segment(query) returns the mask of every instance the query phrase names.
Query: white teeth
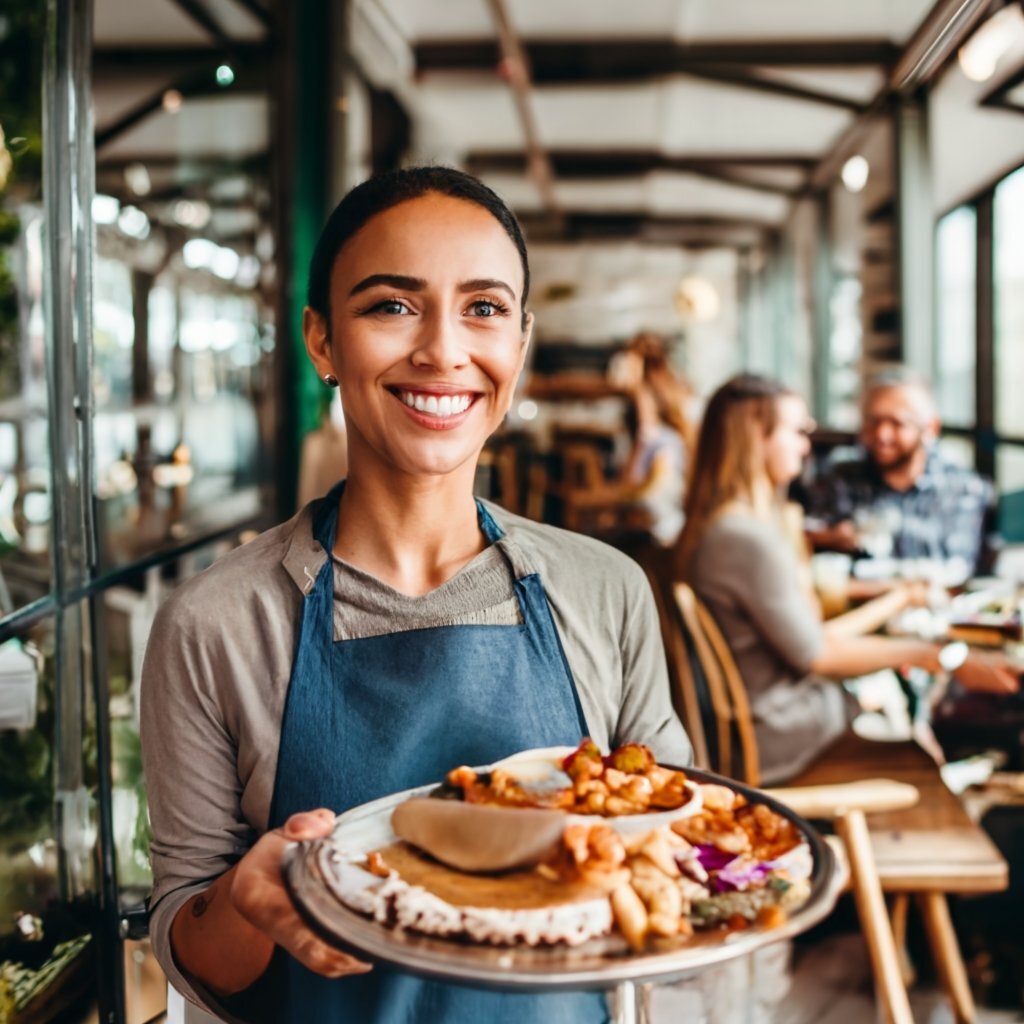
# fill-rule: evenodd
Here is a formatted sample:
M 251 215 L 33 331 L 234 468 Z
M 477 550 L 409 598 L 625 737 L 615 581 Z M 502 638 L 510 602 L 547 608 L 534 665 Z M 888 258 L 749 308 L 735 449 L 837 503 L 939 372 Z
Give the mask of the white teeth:
M 470 406 L 472 399 L 469 394 L 446 395 L 440 396 L 409 392 L 400 392 L 399 397 L 407 406 L 423 413 L 440 418 L 447 417 L 465 412 Z

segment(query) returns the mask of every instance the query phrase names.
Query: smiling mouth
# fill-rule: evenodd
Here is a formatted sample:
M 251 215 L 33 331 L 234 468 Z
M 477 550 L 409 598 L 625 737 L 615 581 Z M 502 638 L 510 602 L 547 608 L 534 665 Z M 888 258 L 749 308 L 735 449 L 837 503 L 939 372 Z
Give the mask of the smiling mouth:
M 438 394 L 426 392 L 395 389 L 391 392 L 409 408 L 425 415 L 442 419 L 452 417 L 466 412 L 477 396 L 470 392 Z

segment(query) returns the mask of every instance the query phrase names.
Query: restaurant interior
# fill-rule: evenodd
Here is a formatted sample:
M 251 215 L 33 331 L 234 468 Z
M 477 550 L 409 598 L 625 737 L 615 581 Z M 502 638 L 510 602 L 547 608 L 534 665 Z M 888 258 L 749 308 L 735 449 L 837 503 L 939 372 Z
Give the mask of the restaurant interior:
M 1024 377 L 1024 4 L 1018 0 L 560 0 L 133 0 L 4 0 L 0 31 L 0 1022 L 80 1021 L 127 1024 L 213 1020 L 169 991 L 146 938 L 150 832 L 139 737 L 139 687 L 146 644 L 156 611 L 178 586 L 324 491 L 346 471 L 344 410 L 307 361 L 301 330 L 307 270 L 322 222 L 343 193 L 373 173 L 420 163 L 454 165 L 479 177 L 511 206 L 529 242 L 534 339 L 508 415 L 479 458 L 475 492 L 522 517 L 596 536 L 638 560 L 654 587 L 675 705 L 694 742 L 698 766 L 759 784 L 743 682 L 707 609 L 668 572 L 704 407 L 721 383 L 741 372 L 773 377 L 804 398 L 815 425 L 794 503 L 834 461 L 857 455 L 866 383 L 898 364 L 931 383 L 943 458 L 993 483 L 990 558 L 982 565 L 901 564 L 879 521 L 862 520 L 856 560 L 809 558 L 822 600 L 839 571 L 839 611 L 886 574 L 925 574 L 946 596 L 922 629 L 999 649 L 1024 670 L 1024 407 L 1014 396 Z M 802 782 L 819 787 L 883 777 L 915 785 L 917 807 L 815 808 L 840 838 L 854 890 L 814 932 L 776 947 L 757 973 L 720 974 L 669 996 L 648 988 L 619 1020 L 1007 1022 L 1024 1019 L 1024 699 L 935 702 L 930 723 L 913 706 L 907 721 L 926 766 L 876 737 L 877 759 L 836 761 Z M 637 382 L 653 365 L 680 439 L 667 490 L 654 497 L 634 458 L 643 418 Z

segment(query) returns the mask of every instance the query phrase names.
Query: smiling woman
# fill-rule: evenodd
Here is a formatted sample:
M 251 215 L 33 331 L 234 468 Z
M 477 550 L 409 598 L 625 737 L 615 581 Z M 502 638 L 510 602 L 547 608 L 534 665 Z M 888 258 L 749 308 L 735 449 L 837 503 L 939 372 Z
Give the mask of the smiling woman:
M 440 780 L 453 764 L 486 764 L 527 748 L 575 745 L 588 734 L 602 747 L 644 742 L 664 764 L 687 765 L 690 746 L 672 710 L 656 613 L 642 570 L 625 556 L 593 540 L 520 519 L 472 496 L 479 451 L 508 411 L 530 338 L 528 261 L 520 228 L 499 197 L 467 174 L 446 168 L 419 168 L 372 178 L 345 197 L 328 221 L 313 259 L 304 330 L 309 355 L 324 382 L 340 385 L 349 439 L 349 473 L 330 493 L 177 591 L 155 622 L 144 668 L 143 736 L 153 829 L 154 890 L 151 925 L 154 947 L 173 984 L 228 1019 L 383 1022 L 592 1022 L 607 1020 L 605 1001 L 598 993 L 510 994 L 456 988 L 368 965 L 324 943 L 304 925 L 281 883 L 281 855 L 288 840 L 325 836 L 336 813 L 393 792 Z

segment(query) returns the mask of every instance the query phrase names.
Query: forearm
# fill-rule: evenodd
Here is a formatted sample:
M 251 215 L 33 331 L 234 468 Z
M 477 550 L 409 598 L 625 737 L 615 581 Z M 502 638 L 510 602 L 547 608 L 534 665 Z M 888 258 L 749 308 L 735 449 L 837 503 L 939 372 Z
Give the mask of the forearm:
M 939 670 L 938 659 L 939 645 L 922 640 L 868 636 L 844 636 L 826 632 L 824 648 L 810 666 L 813 672 L 841 679 L 855 677 L 884 669 L 910 665 L 921 667 L 933 672 Z
M 807 529 L 804 533 L 814 550 L 834 550 L 849 553 L 855 552 L 857 548 L 856 539 L 851 522 L 845 521 L 834 525 L 813 529 Z
M 237 869 L 233 868 L 217 879 L 208 889 L 186 902 L 175 916 L 171 929 L 171 946 L 176 961 L 180 969 L 200 982 L 214 994 L 222 996 L 240 992 L 255 982 L 268 967 L 274 948 L 274 942 L 239 913 L 231 899 L 231 887 Z
M 878 596 L 858 607 L 828 620 L 823 626 L 826 636 L 845 637 L 861 637 L 874 632 L 907 606 L 909 599 L 909 592 L 901 587 Z

